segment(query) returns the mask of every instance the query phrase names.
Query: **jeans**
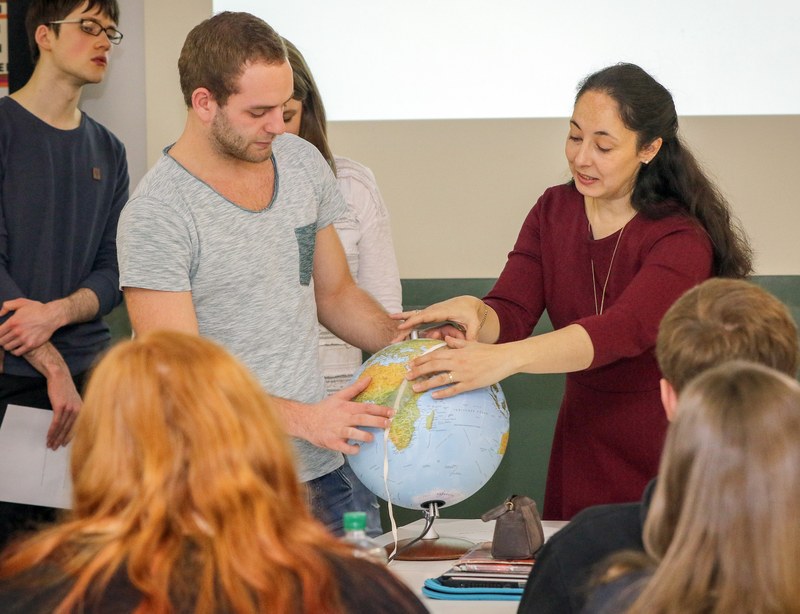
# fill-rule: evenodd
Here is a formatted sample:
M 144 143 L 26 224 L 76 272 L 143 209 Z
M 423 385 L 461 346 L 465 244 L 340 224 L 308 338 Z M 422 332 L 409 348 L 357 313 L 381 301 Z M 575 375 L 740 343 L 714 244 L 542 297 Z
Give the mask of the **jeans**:
M 353 493 L 354 510 L 366 512 L 367 518 L 366 532 L 369 537 L 377 537 L 383 533 L 380 515 L 380 509 L 377 497 L 364 485 L 352 471 L 346 458 L 345 465 L 348 469 L 351 476 Z
M 313 515 L 324 524 L 334 535 L 343 536 L 343 514 L 348 511 L 367 511 L 367 533 L 373 536 L 382 534 L 379 511 L 376 498 L 356 477 L 349 465 L 346 463 L 337 469 L 330 473 L 310 481 L 306 483 L 309 503 Z M 374 503 L 370 503 L 370 495 Z

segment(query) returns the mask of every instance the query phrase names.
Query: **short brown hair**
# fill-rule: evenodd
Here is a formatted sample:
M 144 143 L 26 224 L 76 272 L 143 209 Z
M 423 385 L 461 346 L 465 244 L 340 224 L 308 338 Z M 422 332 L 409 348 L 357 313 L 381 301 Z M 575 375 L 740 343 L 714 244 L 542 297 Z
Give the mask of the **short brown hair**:
M 751 282 L 733 279 L 712 278 L 690 290 L 677 300 L 664 316 L 659 328 L 656 347 L 656 355 L 663 375 L 678 392 L 696 375 L 727 360 L 742 359 L 768 366 L 794 377 L 798 369 L 798 330 L 790 311 L 781 301 L 762 288 Z
M 202 22 L 190 31 L 184 43 L 178 63 L 181 88 L 187 107 L 191 107 L 192 93 L 199 87 L 207 88 L 218 104 L 224 107 L 228 97 L 238 92 L 237 82 L 247 63 L 260 62 L 271 64 L 280 64 L 287 61 L 287 52 L 282 38 L 264 21 L 248 13 L 242 12 L 222 12 Z

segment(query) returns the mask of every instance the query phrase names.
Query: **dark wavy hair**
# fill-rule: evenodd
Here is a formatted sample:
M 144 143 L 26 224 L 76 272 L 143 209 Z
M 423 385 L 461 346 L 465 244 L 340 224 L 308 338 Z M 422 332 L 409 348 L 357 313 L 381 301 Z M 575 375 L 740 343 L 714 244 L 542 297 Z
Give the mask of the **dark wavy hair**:
M 25 26 L 33 64 L 37 63 L 40 56 L 40 51 L 35 39 L 36 29 L 41 25 L 48 25 L 52 22 L 64 19 L 75 9 L 86 3 L 85 13 L 103 13 L 115 23 L 119 23 L 120 11 L 117 0 L 33 0 L 30 4 L 26 13 Z M 60 26 L 56 24 L 52 26 L 54 32 L 58 35 Z
M 633 208 L 649 218 L 656 219 L 676 214 L 685 214 L 697 219 L 709 236 L 713 247 L 715 272 L 717 276 L 739 278 L 748 276 L 752 271 L 752 251 L 746 236 L 737 219 L 732 215 L 729 204 L 682 141 L 678 133 L 678 119 L 671 93 L 638 65 L 621 63 L 600 70 L 588 77 L 579 85 L 576 101 L 586 92 L 595 91 L 605 93 L 617 103 L 621 119 L 626 127 L 637 134 L 637 145 L 641 148 L 659 138 L 663 140 L 659 151 L 649 164 L 640 166 L 631 200 Z

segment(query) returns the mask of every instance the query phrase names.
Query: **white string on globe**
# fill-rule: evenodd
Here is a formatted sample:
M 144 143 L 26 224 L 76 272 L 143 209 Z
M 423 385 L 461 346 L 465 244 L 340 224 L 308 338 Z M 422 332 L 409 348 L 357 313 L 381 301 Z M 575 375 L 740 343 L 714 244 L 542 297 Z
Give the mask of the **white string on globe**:
M 393 512 L 393 506 L 389 492 L 388 473 L 389 466 L 388 455 L 388 441 L 392 424 L 384 430 L 384 444 L 383 477 L 387 503 L 393 541 L 393 550 L 389 556 L 390 561 L 397 554 L 398 538 L 397 527 Z M 399 410 L 403 397 L 407 388 L 410 384 L 409 380 L 403 379 L 397 391 L 393 405 L 395 415 Z M 423 356 L 431 352 L 447 345 L 444 341 L 427 349 L 418 356 Z

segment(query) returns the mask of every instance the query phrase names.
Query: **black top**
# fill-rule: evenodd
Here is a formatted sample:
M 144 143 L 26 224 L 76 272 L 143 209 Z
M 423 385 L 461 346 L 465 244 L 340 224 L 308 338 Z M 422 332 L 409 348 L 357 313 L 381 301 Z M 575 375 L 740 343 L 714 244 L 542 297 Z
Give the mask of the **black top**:
M 622 550 L 644 551 L 642 531 L 656 482 L 652 480 L 647 486 L 641 502 L 593 506 L 577 514 L 570 523 L 550 538 L 538 554 L 518 609 L 520 614 L 578 614 L 585 604 L 591 577 L 596 565 L 613 553 Z
M 344 612 L 350 614 L 376 613 L 387 614 L 426 614 L 427 610 L 418 597 L 385 567 L 362 559 L 351 558 L 345 559 L 330 557 L 338 583 Z M 58 581 L 54 578 L 53 567 L 44 566 L 34 572 L 36 576 L 34 580 L 25 582 L 7 581 L 0 583 L 0 612 L 7 614 L 49 614 L 63 598 L 71 586 L 71 582 Z M 83 608 L 75 610 L 76 614 L 123 614 L 135 611 L 143 596 L 131 583 L 123 570 L 117 573 L 100 596 L 87 600 Z M 177 607 L 176 614 L 189 614 L 194 611 L 194 599 L 189 596 L 182 599 L 173 598 Z M 226 608 L 219 612 L 228 612 Z
M 591 590 L 581 614 L 614 614 L 626 611 L 633 603 L 640 594 L 651 574 L 650 570 L 642 570 L 628 573 L 611 582 L 599 585 Z

